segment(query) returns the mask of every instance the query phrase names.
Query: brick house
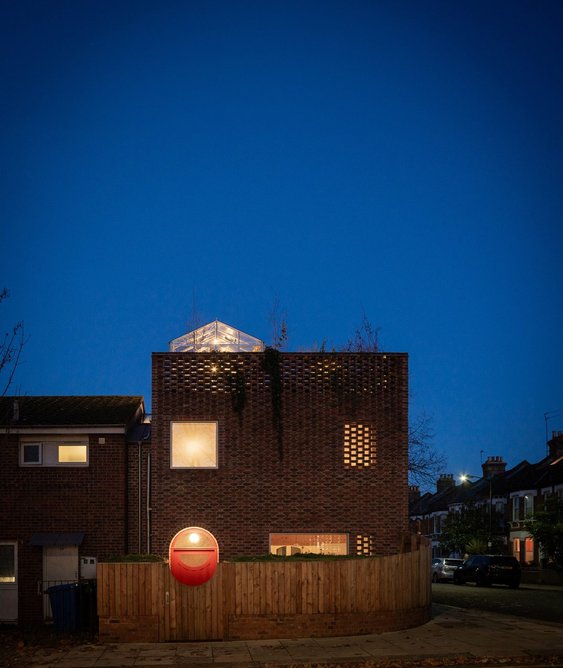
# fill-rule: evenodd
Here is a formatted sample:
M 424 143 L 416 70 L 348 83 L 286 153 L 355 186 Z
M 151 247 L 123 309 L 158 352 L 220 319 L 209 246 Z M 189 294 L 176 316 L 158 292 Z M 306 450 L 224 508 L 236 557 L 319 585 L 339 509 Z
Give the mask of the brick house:
M 34 397 L 4 398 L 0 404 L 0 483 L 8 492 L 0 507 L 0 595 L 16 604 L 16 615 L 5 614 L 5 619 L 39 619 L 49 611 L 38 592 L 48 581 L 76 579 L 80 562 L 128 552 L 153 552 L 166 557 L 171 539 L 183 527 L 199 526 L 214 534 L 223 560 L 239 555 L 290 554 L 301 552 L 383 555 L 397 554 L 408 528 L 408 356 L 401 353 L 285 353 L 265 348 L 261 341 L 217 321 L 171 341 L 169 352 L 152 354 L 152 423 L 146 425 L 142 397 Z M 55 551 L 68 556 L 65 577 L 52 577 Z M 3 577 L 11 593 L 2 592 Z
M 223 352 L 221 338 L 209 344 L 196 345 L 193 333 L 171 343 L 171 350 L 178 350 L 180 342 L 185 352 L 153 353 L 152 478 L 152 549 L 164 553 L 174 534 L 184 526 L 197 525 L 209 530 L 218 540 L 222 557 L 310 551 L 388 555 L 398 551 L 401 538 L 407 531 L 408 394 L 406 354 L 360 353 L 281 353 L 271 349 L 250 353 L 237 343 L 237 352 Z M 205 442 L 206 453 L 190 460 L 190 442 Z M 248 350 L 264 350 L 256 338 L 245 344 Z
M 42 593 L 49 585 L 78 579 L 79 575 L 90 577 L 95 573 L 95 559 L 129 551 L 128 518 L 130 500 L 127 488 L 129 471 L 127 434 L 132 427 L 142 421 L 145 406 L 141 397 L 90 396 L 86 397 L 4 397 L 0 399 L 0 481 L 2 492 L 0 507 L 0 621 L 39 621 L 50 616 L 48 597 Z

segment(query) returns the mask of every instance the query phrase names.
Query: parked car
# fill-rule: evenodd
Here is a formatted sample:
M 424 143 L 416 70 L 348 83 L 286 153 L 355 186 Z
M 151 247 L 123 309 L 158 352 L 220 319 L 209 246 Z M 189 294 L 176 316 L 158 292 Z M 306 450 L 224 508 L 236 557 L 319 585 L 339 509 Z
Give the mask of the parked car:
M 452 581 L 454 572 L 458 566 L 462 564 L 464 560 L 457 558 L 453 558 L 439 557 L 432 560 L 431 574 L 433 582 L 446 581 Z
M 453 575 L 454 584 L 464 584 L 467 582 L 475 582 L 477 586 L 491 586 L 494 584 L 504 584 L 514 588 L 518 588 L 520 584 L 521 574 L 521 569 L 519 561 L 514 556 L 488 555 L 473 555 L 463 562 L 455 571 Z

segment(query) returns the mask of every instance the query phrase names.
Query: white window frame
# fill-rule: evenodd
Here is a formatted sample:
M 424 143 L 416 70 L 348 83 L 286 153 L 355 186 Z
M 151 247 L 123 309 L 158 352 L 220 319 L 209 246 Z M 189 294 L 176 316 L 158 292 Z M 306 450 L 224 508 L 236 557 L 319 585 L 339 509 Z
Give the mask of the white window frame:
M 90 451 L 88 438 L 74 437 L 70 437 L 56 438 L 48 437 L 39 439 L 21 439 L 19 449 L 19 463 L 20 467 L 30 467 L 35 468 L 39 467 L 50 468 L 81 468 L 89 466 L 89 457 Z M 59 461 L 59 448 L 62 446 L 82 446 L 86 448 L 86 461 L 81 461 L 63 462 Z M 24 462 L 24 452 L 26 447 L 31 445 L 35 446 L 39 446 L 39 457 L 38 461 L 30 462 Z
M 520 520 L 520 511 L 521 505 L 520 500 L 521 496 L 514 496 L 512 499 L 512 521 L 517 522 L 521 521 Z
M 42 466 L 43 459 L 42 458 L 43 449 L 42 447 L 42 443 L 38 441 L 32 442 L 22 442 L 20 445 L 20 466 Z M 38 457 L 37 461 L 25 461 L 25 450 L 29 447 L 38 447 Z
M 177 470 L 215 470 L 219 468 L 219 425 L 218 421 L 208 420 L 172 420 L 170 423 L 170 469 Z M 174 465 L 173 460 L 173 450 L 174 446 L 173 431 L 175 424 L 214 425 L 215 427 L 215 466 L 182 466 Z

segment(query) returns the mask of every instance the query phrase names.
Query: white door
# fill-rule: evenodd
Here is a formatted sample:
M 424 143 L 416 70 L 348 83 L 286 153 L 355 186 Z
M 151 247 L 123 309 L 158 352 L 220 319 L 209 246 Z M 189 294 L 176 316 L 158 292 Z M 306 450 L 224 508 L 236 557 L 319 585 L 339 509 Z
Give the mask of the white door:
M 43 581 L 44 603 L 44 615 L 45 619 L 52 619 L 52 614 L 47 589 L 52 586 L 78 581 L 78 573 L 79 563 L 77 546 L 44 546 L 43 551 Z
M 18 618 L 17 563 L 17 543 L 14 541 L 5 542 L 0 540 L 0 622 L 5 623 L 10 623 L 17 622 Z

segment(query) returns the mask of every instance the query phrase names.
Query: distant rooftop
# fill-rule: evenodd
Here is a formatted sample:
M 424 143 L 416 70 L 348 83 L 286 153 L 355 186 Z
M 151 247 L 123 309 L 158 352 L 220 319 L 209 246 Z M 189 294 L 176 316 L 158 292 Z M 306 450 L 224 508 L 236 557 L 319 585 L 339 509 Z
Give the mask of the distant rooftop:
M 264 342 L 259 339 L 216 320 L 172 340 L 169 344 L 169 352 L 260 352 L 264 350 Z
M 133 422 L 144 410 L 143 398 L 139 396 L 8 396 L 0 398 L 0 425 L 10 425 L 14 427 L 37 426 L 126 426 Z

